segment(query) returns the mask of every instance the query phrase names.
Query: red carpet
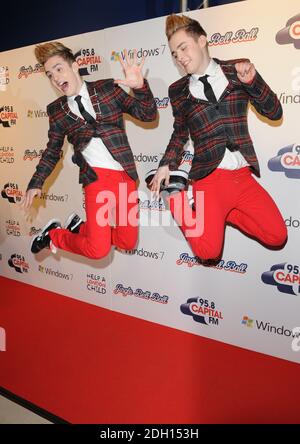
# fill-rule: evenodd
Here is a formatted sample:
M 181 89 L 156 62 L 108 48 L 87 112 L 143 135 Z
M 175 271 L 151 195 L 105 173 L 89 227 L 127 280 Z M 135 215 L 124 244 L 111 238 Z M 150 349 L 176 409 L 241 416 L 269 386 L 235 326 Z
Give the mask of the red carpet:
M 11 280 L 0 277 L 1 292 L 0 301 L 0 327 L 5 328 L 7 337 L 7 352 L 0 352 L 0 386 L 52 413 L 72 423 L 193 423 L 299 423 L 300 416 L 299 407 L 300 386 L 299 381 L 300 365 L 241 349 L 103 309 Z

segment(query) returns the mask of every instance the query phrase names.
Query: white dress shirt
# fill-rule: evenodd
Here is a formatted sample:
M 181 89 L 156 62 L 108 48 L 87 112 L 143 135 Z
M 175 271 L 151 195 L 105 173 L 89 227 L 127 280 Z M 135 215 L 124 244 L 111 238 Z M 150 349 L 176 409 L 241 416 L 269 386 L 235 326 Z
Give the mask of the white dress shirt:
M 195 74 L 191 75 L 190 80 L 189 86 L 191 94 L 195 97 L 199 99 L 206 100 L 204 92 L 204 86 L 202 82 L 198 80 L 201 75 L 209 74 L 208 81 L 211 85 L 217 100 L 220 98 L 228 84 L 228 81 L 219 64 L 217 64 L 212 58 L 206 70 L 203 74 Z M 238 150 L 233 152 L 226 148 L 224 156 L 221 162 L 218 166 L 218 168 L 230 170 L 236 170 L 244 167 L 249 165 L 243 156 Z
M 82 152 L 82 154 L 85 159 L 90 166 L 95 167 L 105 168 L 115 170 L 123 170 L 122 165 L 114 159 L 102 141 L 102 139 L 97 137 L 98 138 L 92 138 L 85 148 Z M 79 93 L 82 98 L 81 101 L 86 111 L 96 119 L 96 114 L 93 107 L 87 88 L 86 84 L 84 81 Z M 68 105 L 71 111 L 77 116 L 83 118 L 79 110 L 77 102 L 74 100 L 76 96 L 68 97 Z

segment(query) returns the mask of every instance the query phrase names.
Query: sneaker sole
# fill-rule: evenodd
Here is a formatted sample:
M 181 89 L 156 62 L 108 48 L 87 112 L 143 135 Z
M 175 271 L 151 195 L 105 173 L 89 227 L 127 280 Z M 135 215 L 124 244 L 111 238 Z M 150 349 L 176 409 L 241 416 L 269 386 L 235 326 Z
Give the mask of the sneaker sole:
M 32 240 L 30 245 L 30 249 L 31 251 L 32 246 L 34 242 L 41 234 L 42 233 L 47 230 L 48 227 L 53 223 L 58 223 L 60 226 L 60 221 L 57 219 L 50 219 L 52 220 L 48 221 L 46 225 L 42 228 L 41 232 L 36 235 Z

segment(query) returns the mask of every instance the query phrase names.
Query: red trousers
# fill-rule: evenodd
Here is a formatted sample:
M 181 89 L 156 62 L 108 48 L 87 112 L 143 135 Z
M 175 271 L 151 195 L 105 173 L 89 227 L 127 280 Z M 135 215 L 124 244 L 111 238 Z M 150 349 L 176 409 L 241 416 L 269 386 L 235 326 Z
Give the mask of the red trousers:
M 172 195 L 169 199 L 171 213 L 187 239 L 195 255 L 205 260 L 219 258 L 223 247 L 225 228 L 226 223 L 229 223 L 250 236 L 255 238 L 267 246 L 274 247 L 282 246 L 287 240 L 287 229 L 284 221 L 276 205 L 271 197 L 258 183 L 253 177 L 249 167 L 233 171 L 229 170 L 217 169 L 208 176 L 193 183 L 193 195 L 195 203 L 195 211 L 190 211 L 193 219 L 191 223 L 184 213 L 189 206 L 185 191 Z M 193 230 L 197 224 L 202 230 Z M 201 205 L 197 207 L 197 197 Z
M 138 231 L 138 204 L 136 184 L 134 180 L 130 178 L 126 172 L 94 167 L 93 169 L 97 174 L 98 180 L 88 185 L 84 188 L 85 194 L 85 200 L 86 222 L 80 225 L 80 232 L 76 234 L 64 229 L 59 229 L 51 230 L 49 234 L 54 246 L 67 251 L 95 259 L 100 259 L 108 254 L 112 245 L 116 246 L 122 249 L 133 249 L 137 243 Z

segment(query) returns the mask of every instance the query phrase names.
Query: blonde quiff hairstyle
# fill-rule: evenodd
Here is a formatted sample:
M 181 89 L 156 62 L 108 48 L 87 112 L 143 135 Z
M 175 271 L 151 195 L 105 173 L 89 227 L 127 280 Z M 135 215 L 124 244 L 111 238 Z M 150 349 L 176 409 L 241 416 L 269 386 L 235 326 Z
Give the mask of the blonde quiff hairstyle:
M 196 41 L 199 37 L 203 35 L 203 36 L 207 37 L 207 34 L 198 21 L 194 20 L 187 16 L 183 15 L 180 16 L 175 14 L 172 14 L 167 17 L 166 22 L 166 34 L 168 41 L 169 41 L 175 32 L 181 29 L 185 30 L 187 34 L 190 34 Z
M 40 64 L 44 65 L 50 57 L 59 56 L 63 58 L 67 62 L 71 65 L 76 60 L 71 50 L 59 42 L 50 42 L 48 43 L 42 44 L 35 46 L 35 55 L 37 60 Z

